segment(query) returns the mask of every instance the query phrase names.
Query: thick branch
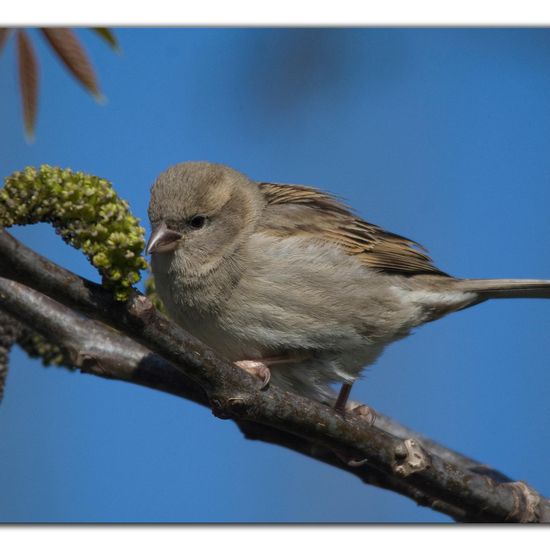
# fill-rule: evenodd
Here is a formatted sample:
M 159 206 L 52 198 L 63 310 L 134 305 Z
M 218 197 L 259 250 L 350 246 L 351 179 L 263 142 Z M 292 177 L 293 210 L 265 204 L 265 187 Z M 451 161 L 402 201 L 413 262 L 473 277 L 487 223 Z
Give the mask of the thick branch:
M 62 348 L 71 365 L 83 372 L 107 378 L 131 382 L 177 395 L 186 399 L 208 406 L 208 399 L 200 387 L 167 361 L 122 333 L 112 330 L 107 326 L 82 316 L 71 309 L 30 288 L 10 280 L 0 277 L 0 318 L 10 319 L 19 326 L 34 327 L 46 338 Z
M 395 479 L 406 480 L 408 485 L 429 498 L 466 511 L 469 518 L 481 521 L 550 521 L 550 503 L 521 483 L 499 483 L 487 476 L 473 472 L 463 465 L 451 463 L 422 447 L 419 441 L 412 439 L 403 440 L 358 420 L 345 420 L 328 407 L 271 386 L 265 391 L 258 390 L 252 377 L 236 369 L 155 310 L 147 299 L 136 291 L 125 304 L 116 302 L 107 291 L 53 264 L 19 243 L 4 231 L 0 235 L 0 275 L 16 280 L 40 291 L 71 307 L 101 320 L 124 332 L 175 365 L 201 386 L 207 394 L 215 415 L 263 424 L 344 453 L 366 457 L 370 466 Z M 9 311 L 10 295 L 4 289 L 0 294 L 0 304 Z
M 3 306 L 18 316 L 17 320 L 0 310 L 0 315 L 12 325 L 38 327 L 42 335 L 60 347 L 73 365 L 84 372 L 107 378 L 131 382 L 177 395 L 208 407 L 207 395 L 193 382 L 171 364 L 126 336 L 90 319 L 83 317 L 72 310 L 38 292 L 18 283 L 0 278 L 0 293 L 10 298 L 3 300 Z M 279 445 L 354 474 L 368 484 L 391 490 L 414 499 L 417 503 L 447 514 L 460 521 L 468 521 L 468 516 L 465 511 L 429 497 L 403 480 L 390 476 L 371 468 L 355 468 L 348 466 L 328 449 L 312 445 L 309 441 L 263 425 L 241 420 L 239 427 L 247 438 Z M 414 433 L 385 417 L 380 417 L 380 422 L 399 432 L 405 439 Z M 454 453 L 441 447 L 453 461 Z M 462 455 L 455 455 L 458 462 L 463 460 Z M 491 472 L 495 477 L 503 475 L 497 472 Z M 426 448 L 433 444 L 426 442 Z

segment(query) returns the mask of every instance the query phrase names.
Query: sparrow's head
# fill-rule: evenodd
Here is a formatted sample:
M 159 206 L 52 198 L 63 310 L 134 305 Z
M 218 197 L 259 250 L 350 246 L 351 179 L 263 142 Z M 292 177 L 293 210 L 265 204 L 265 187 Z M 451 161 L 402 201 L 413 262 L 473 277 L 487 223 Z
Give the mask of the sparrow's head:
M 244 175 L 224 165 L 204 162 L 185 162 L 171 167 L 160 175 L 152 187 L 148 213 L 152 228 L 152 233 L 147 246 L 147 253 L 155 255 L 168 255 L 174 252 L 193 272 L 208 271 L 234 250 L 253 230 L 263 205 L 263 200 L 257 185 Z

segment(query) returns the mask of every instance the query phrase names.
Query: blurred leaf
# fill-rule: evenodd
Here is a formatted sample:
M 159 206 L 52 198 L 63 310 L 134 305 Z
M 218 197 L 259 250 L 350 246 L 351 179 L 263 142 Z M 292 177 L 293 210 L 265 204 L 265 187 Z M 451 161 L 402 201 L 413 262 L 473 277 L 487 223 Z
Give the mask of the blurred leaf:
M 27 138 L 33 139 L 38 100 L 39 64 L 27 29 L 0 28 L 0 55 L 7 40 L 12 33 L 16 33 L 16 47 L 18 59 L 21 95 L 22 100 L 24 121 Z M 105 98 L 101 94 L 94 70 L 86 52 L 72 30 L 68 28 L 39 28 L 41 32 L 67 68 L 84 87 L 93 94 L 98 102 L 103 102 Z M 119 51 L 118 41 L 110 29 L 98 27 L 90 29 L 108 43 L 115 50 Z
M 1 53 L 4 46 L 10 33 L 11 33 L 11 29 L 5 28 L 0 28 L 0 53 Z
M 90 29 L 110 45 L 112 49 L 116 51 L 117 53 L 121 51 L 117 40 L 112 31 L 108 28 L 103 28 L 100 27 L 96 28 L 92 28 Z
M 19 74 L 23 112 L 25 128 L 28 139 L 32 139 L 34 135 L 34 130 L 37 110 L 38 92 L 38 65 L 36 56 L 31 42 L 24 30 L 17 30 L 17 46 L 19 66 Z
M 42 32 L 52 47 L 67 67 L 83 86 L 91 92 L 98 101 L 102 101 L 103 97 L 100 91 L 93 68 L 88 58 L 87 54 L 71 29 L 65 28 L 41 28 Z

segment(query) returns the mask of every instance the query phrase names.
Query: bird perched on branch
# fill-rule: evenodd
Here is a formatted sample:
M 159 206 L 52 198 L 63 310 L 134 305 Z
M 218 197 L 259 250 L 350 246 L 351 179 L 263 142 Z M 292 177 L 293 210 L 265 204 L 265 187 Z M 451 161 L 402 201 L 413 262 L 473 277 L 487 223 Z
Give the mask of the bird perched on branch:
M 169 168 L 159 176 L 152 189 L 148 213 L 153 230 L 146 249 L 152 256 L 152 265 L 157 291 L 171 318 L 224 357 L 257 376 L 265 387 L 269 380 L 283 388 L 332 405 L 344 412 L 351 386 L 365 367 L 373 363 L 388 344 L 407 336 L 413 328 L 491 298 L 550 298 L 550 280 L 457 279 L 437 269 L 419 244 L 364 221 L 330 194 L 306 186 L 256 182 L 224 165 L 202 162 L 185 162 Z M 338 399 L 329 385 L 343 383 Z

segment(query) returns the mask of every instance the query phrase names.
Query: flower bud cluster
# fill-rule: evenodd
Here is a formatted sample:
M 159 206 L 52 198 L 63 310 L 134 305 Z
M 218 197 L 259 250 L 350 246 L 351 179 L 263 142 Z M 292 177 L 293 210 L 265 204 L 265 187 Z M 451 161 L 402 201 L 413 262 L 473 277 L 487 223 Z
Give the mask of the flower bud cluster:
M 109 181 L 95 176 L 60 168 L 43 165 L 38 169 L 29 167 L 6 178 L 4 188 L 0 189 L 0 226 L 6 227 L 44 222 L 50 223 L 65 242 L 82 251 L 101 274 L 104 285 L 114 291 L 118 300 L 124 300 L 128 298 L 131 287 L 140 280 L 140 271 L 148 267 L 142 255 L 145 246 L 144 237 L 145 230 L 140 226 L 138 219 L 131 214 L 127 202 L 118 197 Z

